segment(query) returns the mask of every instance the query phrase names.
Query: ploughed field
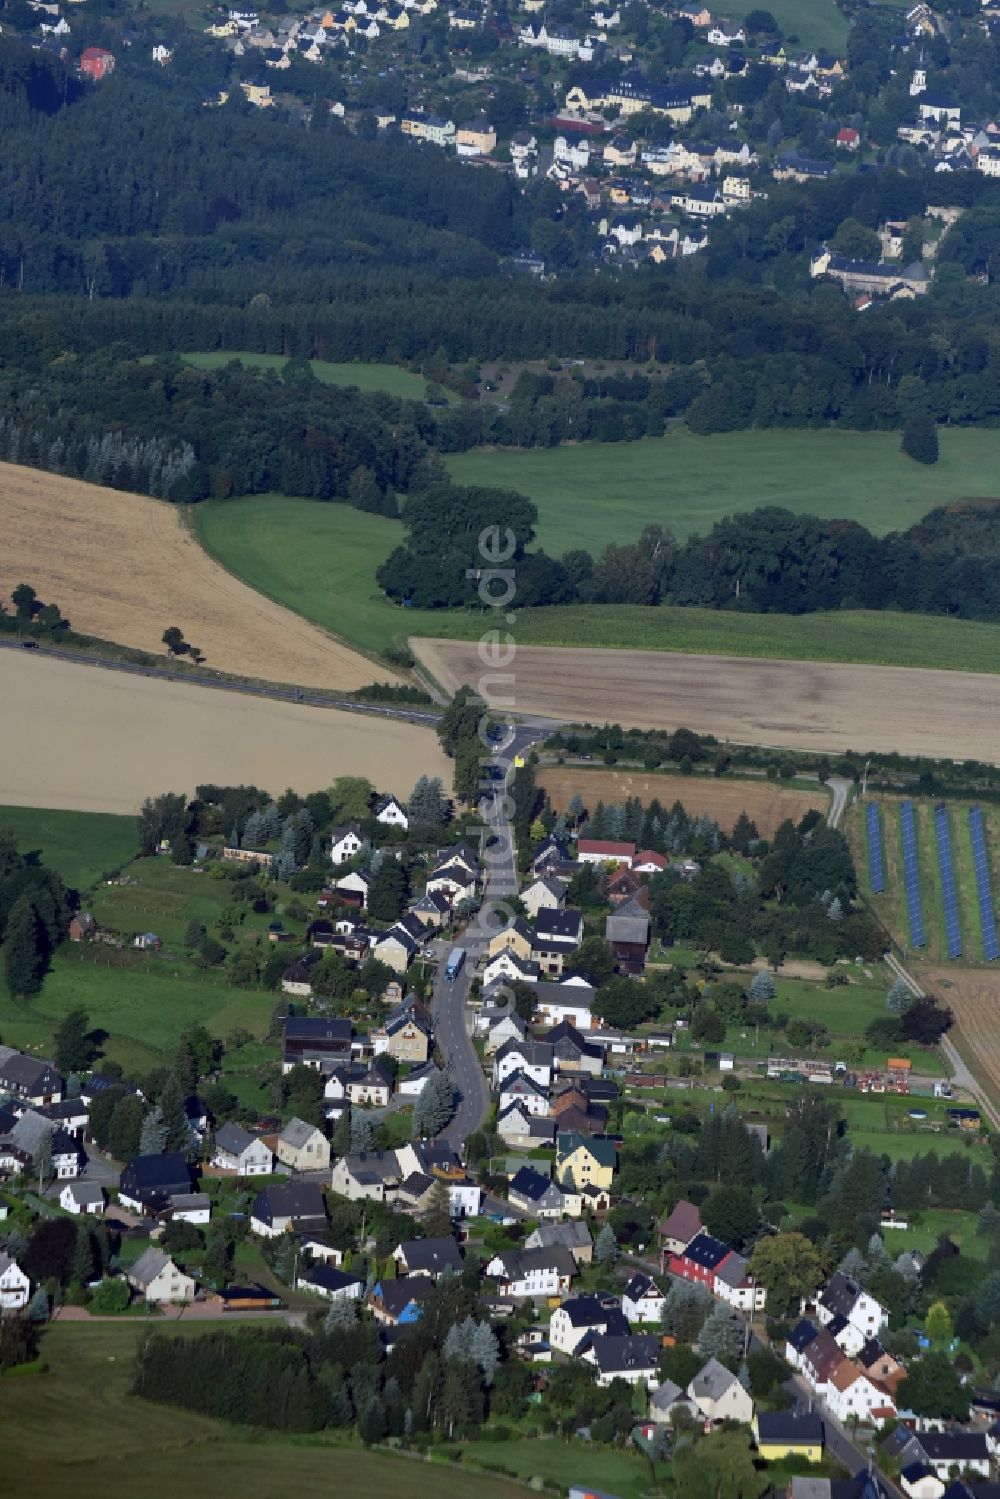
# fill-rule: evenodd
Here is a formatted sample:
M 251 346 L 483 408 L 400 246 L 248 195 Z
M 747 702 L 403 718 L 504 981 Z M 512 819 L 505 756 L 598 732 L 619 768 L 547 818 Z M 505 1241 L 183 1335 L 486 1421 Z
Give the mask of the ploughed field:
M 616 651 L 520 646 L 511 665 L 513 706 L 520 712 L 579 722 L 611 721 L 643 728 L 674 728 L 680 725 L 725 740 L 791 749 L 840 752 L 850 749 L 996 761 L 1000 747 L 995 726 L 1000 722 L 1000 677 L 943 671 Z M 477 646 L 452 641 L 413 639 L 413 648 L 439 684 L 452 691 L 464 682 L 476 683 L 482 674 Z
M 168 626 L 179 626 L 188 642 L 200 648 L 210 668 L 248 678 L 349 692 L 370 683 L 377 674 L 383 681 L 393 676 L 288 609 L 260 595 L 211 559 L 185 524 L 179 507 L 141 496 L 9 464 L 0 464 L 0 592 L 7 596 L 18 583 L 29 582 L 44 602 L 56 602 L 75 631 L 138 649 L 166 655 L 161 636 Z

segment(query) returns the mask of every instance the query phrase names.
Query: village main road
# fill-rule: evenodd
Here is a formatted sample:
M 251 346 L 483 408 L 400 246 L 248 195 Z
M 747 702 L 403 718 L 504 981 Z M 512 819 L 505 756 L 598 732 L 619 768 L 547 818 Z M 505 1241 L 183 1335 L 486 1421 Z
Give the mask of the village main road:
M 431 1008 L 435 1038 L 456 1088 L 457 1103 L 454 1117 L 440 1137 L 458 1150 L 472 1133 L 481 1128 L 489 1113 L 490 1096 L 482 1065 L 472 1040 L 472 1017 L 468 996 L 475 967 L 496 931 L 507 923 L 502 920 L 502 902 L 516 894 L 518 887 L 513 829 L 506 814 L 505 793 L 515 767 L 514 762 L 539 736 L 537 728 L 516 726 L 508 742 L 498 747 L 494 762 L 499 769 L 493 797 L 485 793 L 480 806 L 485 830 L 483 856 L 485 871 L 483 907 L 455 944 L 465 947 L 466 961 L 458 976 L 450 981 L 444 977 L 448 947 L 439 943 L 440 959 Z

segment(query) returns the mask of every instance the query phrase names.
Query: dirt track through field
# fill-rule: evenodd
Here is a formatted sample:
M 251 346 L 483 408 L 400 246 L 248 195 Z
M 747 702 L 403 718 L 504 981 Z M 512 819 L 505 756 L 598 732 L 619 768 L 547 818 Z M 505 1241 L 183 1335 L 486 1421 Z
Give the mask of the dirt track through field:
M 672 729 L 680 725 L 733 742 L 837 753 L 849 749 L 1000 762 L 1000 676 L 934 670 L 700 656 L 659 652 L 521 646 L 508 670 L 514 674 L 513 699 L 517 711 L 574 721 L 617 722 L 627 726 Z M 411 646 L 436 679 L 449 690 L 478 681 L 484 672 L 476 644 L 412 638 Z
M 169 790 L 192 794 L 197 783 L 255 784 L 278 795 L 287 785 L 302 793 L 327 787 L 337 775 L 365 775 L 381 790 L 407 795 L 422 772 L 451 784 L 451 768 L 433 731 L 403 721 L 316 708 L 181 683 L 172 683 L 15 651 L 0 651 L 0 700 L 3 704 L 4 733 L 0 741 L 0 804 L 131 814 L 146 796 Z
M 782 821 L 789 818 L 798 822 L 812 807 L 825 812 L 830 798 L 824 793 L 780 788 L 767 781 L 733 781 L 710 778 L 649 774 L 638 771 L 595 770 L 546 766 L 538 771 L 538 783 L 548 792 L 556 811 L 566 811 L 574 794 L 578 791 L 591 811 L 598 801 L 619 803 L 636 796 L 646 805 L 656 797 L 666 809 L 679 800 L 691 815 L 707 814 L 729 834 L 742 810 L 755 821 L 761 836 L 770 838 Z
M 15 465 L 0 464 L 0 590 L 5 595 L 22 580 L 31 584 L 44 602 L 56 602 L 76 631 L 163 655 L 162 632 L 175 624 L 203 652 L 208 666 L 228 673 L 278 683 L 351 691 L 377 680 L 399 680 L 295 614 L 251 589 L 212 560 L 185 526 L 177 506 Z

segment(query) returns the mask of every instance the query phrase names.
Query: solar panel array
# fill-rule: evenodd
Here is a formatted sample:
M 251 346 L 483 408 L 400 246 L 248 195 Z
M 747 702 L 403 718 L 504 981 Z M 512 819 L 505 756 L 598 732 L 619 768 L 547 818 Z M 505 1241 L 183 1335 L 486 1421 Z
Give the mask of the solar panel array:
M 949 958 L 956 958 L 962 955 L 962 941 L 950 830 L 947 809 L 944 803 L 939 803 L 934 811 L 939 867 L 941 876 L 945 923 L 946 942 Z
M 909 800 L 900 805 L 900 821 L 903 849 L 904 875 L 911 947 L 923 947 L 925 943 L 918 857 L 913 806 Z
M 883 893 L 885 888 L 885 873 L 884 852 L 879 808 L 877 803 L 871 802 L 866 805 L 866 823 L 870 884 L 872 892 L 876 894 Z
M 979 805 L 969 809 L 969 824 L 975 870 L 984 954 L 987 960 L 992 961 L 1000 957 L 1000 944 L 998 940 L 995 911 L 982 813 Z

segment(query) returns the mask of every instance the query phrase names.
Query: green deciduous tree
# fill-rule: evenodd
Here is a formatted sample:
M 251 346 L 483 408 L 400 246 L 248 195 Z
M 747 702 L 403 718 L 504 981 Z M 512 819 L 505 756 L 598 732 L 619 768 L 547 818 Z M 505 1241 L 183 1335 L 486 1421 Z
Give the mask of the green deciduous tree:
M 54 1042 L 54 1057 L 56 1065 L 62 1072 L 86 1071 L 91 1067 L 99 1050 L 89 1030 L 89 1016 L 83 1008 L 77 1008 L 68 1013 L 57 1029 Z
M 770 1236 L 759 1241 L 751 1254 L 749 1264 L 750 1273 L 767 1289 L 769 1313 L 777 1317 L 786 1316 L 798 1306 L 800 1298 L 815 1291 L 823 1274 L 821 1257 L 814 1244 L 801 1233 L 791 1232 Z

